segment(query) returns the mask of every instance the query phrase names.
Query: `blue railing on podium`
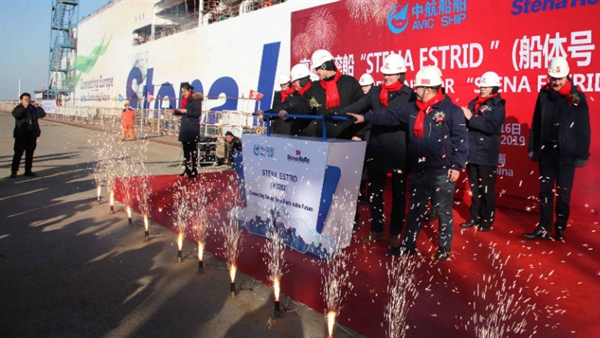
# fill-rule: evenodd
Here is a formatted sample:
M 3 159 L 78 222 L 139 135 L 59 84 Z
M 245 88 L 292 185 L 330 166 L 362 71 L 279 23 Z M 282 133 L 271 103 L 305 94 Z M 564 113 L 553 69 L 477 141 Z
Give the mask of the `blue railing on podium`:
M 322 136 L 323 142 L 327 140 L 326 128 L 325 117 L 321 115 L 296 114 L 285 114 L 286 119 L 300 119 L 321 120 L 322 124 Z M 276 113 L 270 113 L 264 112 L 261 116 L 267 117 L 265 123 L 266 121 L 266 135 L 270 137 L 271 129 L 271 118 L 279 118 L 279 115 Z M 345 116 L 332 116 L 330 119 L 333 121 L 341 122 L 350 120 Z M 253 115 L 258 115 L 257 113 L 253 113 Z

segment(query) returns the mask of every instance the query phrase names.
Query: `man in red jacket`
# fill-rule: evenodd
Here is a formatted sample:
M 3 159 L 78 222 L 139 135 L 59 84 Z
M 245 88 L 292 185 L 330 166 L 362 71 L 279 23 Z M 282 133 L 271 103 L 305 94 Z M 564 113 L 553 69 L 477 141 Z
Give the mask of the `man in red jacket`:
M 131 106 L 127 100 L 124 104 L 125 109 L 123 111 L 121 115 L 122 123 L 122 134 L 121 139 L 123 142 L 126 138 L 128 131 L 129 133 L 130 140 L 134 140 L 135 136 L 134 135 L 134 131 L 135 111 L 129 107 Z

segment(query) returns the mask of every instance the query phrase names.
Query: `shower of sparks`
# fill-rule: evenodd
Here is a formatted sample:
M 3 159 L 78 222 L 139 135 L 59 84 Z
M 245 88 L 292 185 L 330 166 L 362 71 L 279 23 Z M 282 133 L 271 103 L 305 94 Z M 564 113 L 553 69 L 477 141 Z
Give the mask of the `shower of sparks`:
M 219 229 L 223 238 L 223 245 L 221 248 L 230 269 L 230 276 L 232 284 L 235 280 L 235 275 L 237 268 L 237 259 L 241 251 L 241 244 L 242 230 L 238 224 L 240 209 L 239 207 L 235 207 L 228 212 L 229 221 L 223 223 L 220 229 Z
M 275 301 L 279 301 L 280 297 L 280 283 L 286 268 L 286 264 L 284 255 L 285 253 L 285 246 L 282 234 L 285 230 L 278 223 L 280 215 L 279 211 L 273 210 L 271 213 L 271 218 L 270 226 L 267 232 L 267 238 L 270 239 L 266 241 L 262 251 L 265 255 L 263 259 L 268 269 L 269 276 L 268 277 L 273 284 Z
M 384 315 L 385 319 L 388 324 L 387 332 L 387 336 L 391 338 L 397 338 L 406 337 L 408 326 L 406 322 L 409 310 L 413 306 L 418 295 L 416 284 L 417 280 L 415 275 L 415 271 L 420 265 L 420 261 L 414 257 L 404 255 L 393 259 L 389 264 L 386 264 L 388 281 L 387 292 L 390 298 L 386 306 Z

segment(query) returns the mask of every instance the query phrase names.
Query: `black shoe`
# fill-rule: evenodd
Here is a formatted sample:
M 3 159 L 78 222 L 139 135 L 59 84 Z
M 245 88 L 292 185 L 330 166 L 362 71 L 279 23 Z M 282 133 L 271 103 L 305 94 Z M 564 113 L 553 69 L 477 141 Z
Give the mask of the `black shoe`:
M 384 254 L 389 257 L 392 256 L 401 256 L 399 255 L 406 256 L 412 256 L 416 254 L 416 249 L 410 249 L 404 246 L 399 246 L 399 247 L 389 250 Z
M 522 237 L 528 239 L 528 240 L 541 239 L 545 241 L 547 241 L 551 239 L 549 233 L 545 230 L 541 228 L 536 228 L 536 230 L 532 233 L 526 233 L 522 234 Z
M 12 172 L 10 176 L 8 177 L 13 178 L 17 178 L 17 176 L 15 172 Z
M 196 178 L 198 174 L 196 169 L 194 169 L 188 173 L 187 177 L 190 178 Z
M 449 259 L 450 257 L 450 250 L 439 248 L 438 249 L 435 256 L 435 260 L 440 261 L 445 261 Z
M 558 241 L 563 241 L 565 240 L 564 236 L 564 232 L 567 224 L 557 223 L 555 225 L 555 234 L 554 238 Z
M 466 228 L 477 227 L 481 224 L 479 223 L 473 219 L 472 219 L 468 221 L 468 222 L 460 224 L 461 227 Z
M 24 176 L 31 177 L 36 177 L 37 175 L 31 171 L 27 171 L 29 172 L 25 172 L 24 175 Z

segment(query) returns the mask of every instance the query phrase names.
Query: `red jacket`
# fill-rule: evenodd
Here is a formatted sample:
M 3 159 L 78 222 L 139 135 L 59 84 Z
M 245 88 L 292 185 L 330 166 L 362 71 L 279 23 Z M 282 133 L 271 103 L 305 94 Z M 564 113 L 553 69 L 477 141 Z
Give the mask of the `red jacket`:
M 128 109 L 124 109 L 121 115 L 122 123 L 122 127 L 124 128 L 133 127 L 134 125 L 135 116 L 135 112 L 133 109 L 129 108 Z

